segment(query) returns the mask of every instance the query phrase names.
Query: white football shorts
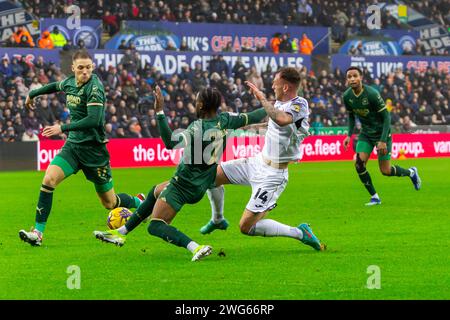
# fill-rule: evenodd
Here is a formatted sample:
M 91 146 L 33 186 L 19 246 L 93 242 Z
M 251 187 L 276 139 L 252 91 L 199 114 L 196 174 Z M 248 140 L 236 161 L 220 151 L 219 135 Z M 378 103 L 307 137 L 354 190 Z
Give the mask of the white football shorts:
M 277 169 L 270 166 L 265 163 L 262 158 L 261 153 L 253 157 L 244 158 L 223 162 L 220 164 L 229 181 L 233 184 L 242 185 L 250 185 L 252 188 L 252 194 L 250 199 L 246 206 L 247 210 L 257 213 L 272 210 L 276 205 L 277 200 L 286 187 L 288 180 L 288 169 Z

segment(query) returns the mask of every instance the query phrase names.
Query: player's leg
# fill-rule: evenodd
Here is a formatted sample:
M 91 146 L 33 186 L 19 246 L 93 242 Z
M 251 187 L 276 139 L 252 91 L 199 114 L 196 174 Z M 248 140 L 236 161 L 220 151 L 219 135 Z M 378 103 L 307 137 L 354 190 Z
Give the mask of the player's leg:
M 179 189 L 175 188 L 172 182 L 161 194 L 155 205 L 151 219 L 148 228 L 148 232 L 152 235 L 160 238 L 169 243 L 188 249 L 193 254 L 192 261 L 196 261 L 211 254 L 213 249 L 208 245 L 200 245 L 194 241 L 189 237 L 174 227 L 170 225 L 173 219 L 187 200 Z
M 116 230 L 98 231 L 94 231 L 94 235 L 97 239 L 120 246 L 121 246 L 125 243 L 127 234 L 132 231 L 140 224 L 151 215 L 155 204 L 158 197 L 167 185 L 169 181 L 166 181 L 156 186 L 152 187 L 145 199 L 138 208 L 128 220 L 125 225 L 121 227 Z
M 277 200 L 284 190 L 288 181 L 288 169 L 276 169 L 267 165 L 260 158 L 253 158 L 249 163 L 249 177 L 252 187 L 252 194 L 240 221 L 240 231 L 244 234 L 252 236 L 275 237 L 288 237 L 299 240 L 306 244 L 313 246 L 317 250 L 321 250 L 321 245 L 319 240 L 315 237 L 307 224 L 302 224 L 298 227 L 293 227 L 265 217 L 268 212 L 276 207 Z M 313 236 L 310 239 L 309 235 Z
M 212 216 L 209 222 L 200 229 L 201 234 L 208 234 L 217 229 L 224 230 L 228 228 L 229 223 L 224 217 L 223 213 L 224 203 L 224 184 L 234 184 L 249 185 L 248 178 L 248 173 L 249 159 L 245 158 L 224 162 L 220 165 L 218 165 L 216 175 L 215 184 L 216 188 L 211 188 L 206 192 L 210 201 L 212 212 Z
M 168 185 L 169 181 L 166 181 L 162 183 L 151 188 L 145 200 L 138 208 L 129 219 L 126 224 L 118 229 L 121 234 L 125 235 L 132 231 L 141 223 L 151 215 L 155 206 L 157 199 L 166 186 Z
M 134 196 L 124 193 L 116 194 L 113 187 L 112 181 L 108 183 L 101 185 L 95 184 L 96 191 L 99 198 L 104 208 L 110 210 L 119 207 L 124 207 L 130 209 L 139 207 L 143 201 L 139 195 Z
M 301 224 L 297 227 L 290 226 L 271 219 L 263 218 L 267 215 L 267 211 L 258 213 L 246 209 L 243 214 L 240 221 L 240 229 L 241 233 L 251 236 L 274 237 L 288 237 L 299 240 L 305 244 L 309 245 L 315 249 L 320 251 L 326 248 L 314 234 L 308 224 L 304 223 Z
M 421 186 L 421 180 L 418 174 L 418 171 L 416 167 L 412 167 L 407 169 L 401 167 L 397 165 L 391 165 L 390 158 L 391 157 L 392 139 L 390 136 L 387 142 L 388 152 L 385 156 L 379 155 L 378 156 L 380 172 L 386 176 L 409 177 L 411 180 L 416 190 L 419 190 Z
M 371 196 L 370 202 L 365 205 L 374 205 L 381 204 L 381 201 L 375 189 L 373 184 L 369 173 L 366 166 L 374 147 L 374 144 L 368 138 L 361 134 L 360 133 L 356 147 L 356 155 L 355 168 L 359 178 L 362 183 Z
M 409 177 L 413 175 L 413 170 L 403 168 L 397 165 L 391 165 L 391 163 L 389 159 L 387 160 L 383 160 L 379 159 L 379 168 L 381 173 L 385 176 Z
M 76 146 L 77 156 L 80 163 L 80 167 L 83 171 L 87 179 L 95 184 L 96 191 L 103 206 L 109 210 L 119 207 L 132 208 L 136 208 L 141 204 L 142 200 L 138 197 L 123 193 L 115 194 L 113 187 L 112 173 L 110 163 L 110 156 L 105 144 L 98 145 L 92 144 L 94 145 L 82 145 Z
M 53 198 L 53 193 L 55 189 L 64 179 L 77 171 L 77 166 L 76 162 L 71 155 L 70 147 L 67 144 L 53 160 L 47 169 L 44 176 L 40 190 L 39 197 L 36 209 L 35 224 L 34 229 L 29 232 L 22 230 L 19 231 L 19 237 L 24 241 L 36 246 L 40 246 L 42 242 L 42 238 L 46 227 L 47 221 L 51 211 Z

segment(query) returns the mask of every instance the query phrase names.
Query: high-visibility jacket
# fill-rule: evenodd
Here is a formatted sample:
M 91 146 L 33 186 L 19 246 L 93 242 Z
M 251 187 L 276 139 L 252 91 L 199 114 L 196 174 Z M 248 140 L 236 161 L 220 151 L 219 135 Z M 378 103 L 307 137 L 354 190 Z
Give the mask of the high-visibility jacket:
M 67 42 L 66 38 L 64 36 L 60 31 L 58 34 L 52 33 L 50 33 L 50 37 L 53 42 L 54 46 L 57 47 L 63 47 Z
M 305 37 L 306 38 L 302 38 L 300 42 L 300 53 L 310 55 L 312 52 L 314 47 L 312 42 L 309 38 Z
M 15 32 L 13 35 L 16 43 L 18 44 L 21 42 L 21 38 L 24 36 L 28 37 L 27 38 L 27 41 L 31 48 L 35 46 L 33 39 L 28 31 L 24 28 L 22 28 L 22 30 Z
M 271 47 L 273 52 L 277 54 L 279 53 L 279 48 L 281 41 L 278 37 L 274 37 L 271 41 Z
M 44 31 L 41 38 L 38 42 L 38 47 L 44 49 L 53 49 L 54 47 L 53 41 L 52 40 L 48 31 Z

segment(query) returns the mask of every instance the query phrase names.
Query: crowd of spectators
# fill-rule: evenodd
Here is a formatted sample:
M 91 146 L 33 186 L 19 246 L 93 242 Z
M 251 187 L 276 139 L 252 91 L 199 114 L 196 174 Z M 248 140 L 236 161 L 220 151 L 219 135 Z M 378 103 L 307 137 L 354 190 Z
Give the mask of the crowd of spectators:
M 106 68 L 102 65 L 95 71 L 104 83 L 106 95 L 106 129 L 108 138 L 125 138 L 158 137 L 159 133 L 154 111 L 152 89 L 156 83 L 163 88 L 166 112 L 171 129 L 185 128 L 197 118 L 195 107 L 195 93 L 205 86 L 215 86 L 221 91 L 223 98 L 220 112 L 248 112 L 260 107 L 259 102 L 249 93 L 244 84 L 244 80 L 250 80 L 266 93 L 270 101 L 275 99 L 271 87 L 274 71 L 269 66 L 260 74 L 255 67 L 247 68 L 239 59 L 234 66 L 230 67 L 218 55 L 210 64 L 208 70 L 202 70 L 201 64 L 197 64 L 193 70 L 184 65 L 181 73 L 165 77 L 159 70 L 147 64 L 142 66 L 139 51 L 126 50 L 123 58 L 116 68 L 112 66 Z M 19 56 L 11 59 L 3 57 L 0 63 L 0 141 L 22 141 L 36 140 L 45 125 L 68 123 L 70 114 L 65 104 L 65 96 L 61 93 L 36 98 L 36 111 L 25 109 L 24 102 L 29 91 L 53 81 L 59 81 L 65 77 L 55 65 L 47 63 L 41 56 L 31 65 Z M 400 71 L 373 80 L 365 70 L 364 80 L 369 84 L 375 86 L 386 100 L 392 116 L 392 124 L 399 130 L 407 131 L 417 125 L 450 124 L 450 75 L 430 68 L 424 72 Z M 325 70 L 316 75 L 303 68 L 300 94 L 310 102 L 311 114 L 310 122 L 313 128 L 347 125 L 347 115 L 341 96 L 346 87 L 344 74 L 339 68 L 330 73 Z
M 82 18 L 102 19 L 106 30 L 113 34 L 120 30 L 123 21 L 129 20 L 187 22 L 229 23 L 240 24 L 261 24 L 284 25 L 323 26 L 332 27 L 332 35 L 335 40 L 340 43 L 344 42 L 350 34 L 368 32 L 366 11 L 368 6 L 380 2 L 376 0 L 343 1 L 333 0 L 201 0 L 197 1 L 177 0 L 133 0 L 129 1 L 109 0 L 89 1 L 85 0 L 73 1 L 49 0 L 26 0 L 22 2 L 29 12 L 40 17 L 60 17 L 65 15 L 65 8 L 73 4 L 80 5 Z M 409 1 L 413 7 L 444 24 L 448 24 L 449 0 L 434 1 L 432 6 L 429 1 Z M 381 28 L 403 28 L 402 24 L 387 11 L 383 11 L 381 22 Z M 388 0 L 383 3 L 397 3 L 393 0 Z
M 419 1 L 411 0 L 404 0 L 405 3 L 428 18 L 432 21 L 448 29 L 450 26 L 450 0 L 438 0 L 440 1 L 428 0 Z

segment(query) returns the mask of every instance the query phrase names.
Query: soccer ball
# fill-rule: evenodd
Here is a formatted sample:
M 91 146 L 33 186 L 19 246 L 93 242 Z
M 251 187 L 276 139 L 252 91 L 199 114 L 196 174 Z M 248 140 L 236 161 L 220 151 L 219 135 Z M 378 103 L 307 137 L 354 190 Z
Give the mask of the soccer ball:
M 125 224 L 133 213 L 128 209 L 123 207 L 119 207 L 110 211 L 108 215 L 107 222 L 107 226 L 111 229 L 115 229 L 119 228 Z

